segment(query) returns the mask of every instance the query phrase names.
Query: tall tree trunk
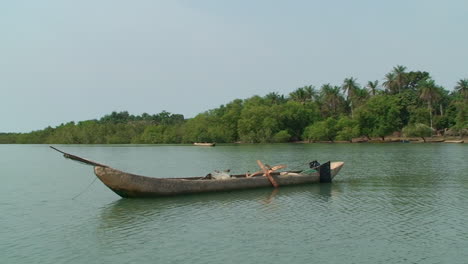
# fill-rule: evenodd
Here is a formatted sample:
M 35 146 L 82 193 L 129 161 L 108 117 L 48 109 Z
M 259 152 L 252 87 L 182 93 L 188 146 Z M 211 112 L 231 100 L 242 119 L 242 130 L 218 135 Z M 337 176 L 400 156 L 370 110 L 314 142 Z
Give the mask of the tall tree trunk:
M 432 136 L 433 125 L 432 110 L 431 102 L 429 100 L 428 102 L 428 106 L 430 115 L 430 120 L 431 134 Z

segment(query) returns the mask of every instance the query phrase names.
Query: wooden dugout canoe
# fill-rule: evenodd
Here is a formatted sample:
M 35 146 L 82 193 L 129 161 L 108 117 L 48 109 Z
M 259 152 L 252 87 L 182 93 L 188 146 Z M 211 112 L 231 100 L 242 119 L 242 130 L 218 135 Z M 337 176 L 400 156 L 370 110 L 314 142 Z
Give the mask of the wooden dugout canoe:
M 207 192 L 227 191 L 268 187 L 272 187 L 272 184 L 268 178 L 263 176 L 251 177 L 250 178 L 245 175 L 231 175 L 231 178 L 223 180 L 208 179 L 204 177 L 170 178 L 156 178 L 143 176 L 129 173 L 118 170 L 105 165 L 63 152 L 53 147 L 50 147 L 64 154 L 64 157 L 94 166 L 94 173 L 106 186 L 120 196 L 126 198 L 143 198 Z M 277 172 L 272 172 L 271 175 L 279 186 L 283 186 L 327 182 L 331 182 L 343 166 L 345 162 L 327 162 L 318 167 L 316 171 L 306 175 L 301 173 L 301 171 Z

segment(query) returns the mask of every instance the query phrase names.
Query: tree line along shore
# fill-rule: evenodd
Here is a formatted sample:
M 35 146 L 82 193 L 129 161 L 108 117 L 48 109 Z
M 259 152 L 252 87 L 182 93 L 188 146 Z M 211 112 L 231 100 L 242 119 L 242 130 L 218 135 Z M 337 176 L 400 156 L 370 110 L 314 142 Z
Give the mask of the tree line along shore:
M 165 144 L 203 142 L 232 143 L 323 142 L 381 141 L 418 139 L 436 141 L 444 138 L 461 139 L 468 134 L 468 79 L 460 79 L 451 91 L 437 84 L 427 71 L 409 71 L 403 66 L 398 65 L 381 80 L 369 81 L 365 84 L 359 84 L 356 78 L 350 77 L 344 79 L 343 83 L 336 85 L 327 83 L 317 87 L 309 85 L 295 89 L 287 95 L 272 92 L 262 96 L 255 96 L 245 99 L 236 99 L 226 104 L 199 114 L 193 118 L 187 119 L 182 115 L 164 111 L 157 114 L 130 115 L 127 111 L 113 112 L 98 119 L 67 123 L 27 133 L 0 133 L 0 143 L 7 144 Z

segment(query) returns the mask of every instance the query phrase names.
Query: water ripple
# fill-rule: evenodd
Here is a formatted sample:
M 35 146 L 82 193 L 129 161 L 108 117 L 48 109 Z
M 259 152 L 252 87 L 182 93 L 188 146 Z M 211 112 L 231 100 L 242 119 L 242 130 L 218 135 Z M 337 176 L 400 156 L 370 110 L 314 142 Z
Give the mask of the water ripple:
M 37 146 L 27 148 L 15 156 L 14 147 L 9 146 L 3 156 L 12 160 L 2 163 L 2 178 L 4 185 L 0 185 L 0 263 L 102 263 L 113 262 L 136 263 L 305 263 L 315 262 L 320 263 L 466 263 L 468 243 L 468 180 L 466 160 L 467 146 L 392 144 L 383 146 L 351 144 L 335 145 L 284 145 L 225 146 L 204 149 L 176 146 L 119 147 L 81 146 L 66 146 L 96 160 L 115 162 L 119 166 L 131 169 L 133 163 L 138 164 L 138 172 L 149 175 L 162 165 L 154 162 L 160 158 L 169 163 L 168 177 L 178 176 L 175 172 L 190 175 L 203 175 L 207 168 L 224 169 L 235 159 L 238 170 L 256 169 L 253 160 L 260 158 L 272 164 L 281 163 L 292 164 L 307 157 L 344 160 L 347 164 L 334 183 L 281 188 L 277 191 L 269 188 L 255 190 L 140 200 L 119 199 L 102 184 L 96 184 L 77 200 L 70 199 L 90 182 L 90 170 L 74 163 L 67 163 Z M 53 173 L 36 160 L 38 156 L 44 157 L 57 173 Z M 16 159 L 32 166 L 21 167 L 10 165 Z

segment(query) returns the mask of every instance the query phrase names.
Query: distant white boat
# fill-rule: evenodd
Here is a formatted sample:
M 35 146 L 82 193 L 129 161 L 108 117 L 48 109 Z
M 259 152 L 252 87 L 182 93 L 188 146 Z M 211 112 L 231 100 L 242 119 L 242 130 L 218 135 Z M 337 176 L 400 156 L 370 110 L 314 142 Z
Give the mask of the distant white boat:
M 214 146 L 217 144 L 215 143 L 204 143 L 194 142 L 196 143 L 192 143 L 196 146 Z
M 464 143 L 464 140 L 446 140 L 443 142 L 448 143 Z

